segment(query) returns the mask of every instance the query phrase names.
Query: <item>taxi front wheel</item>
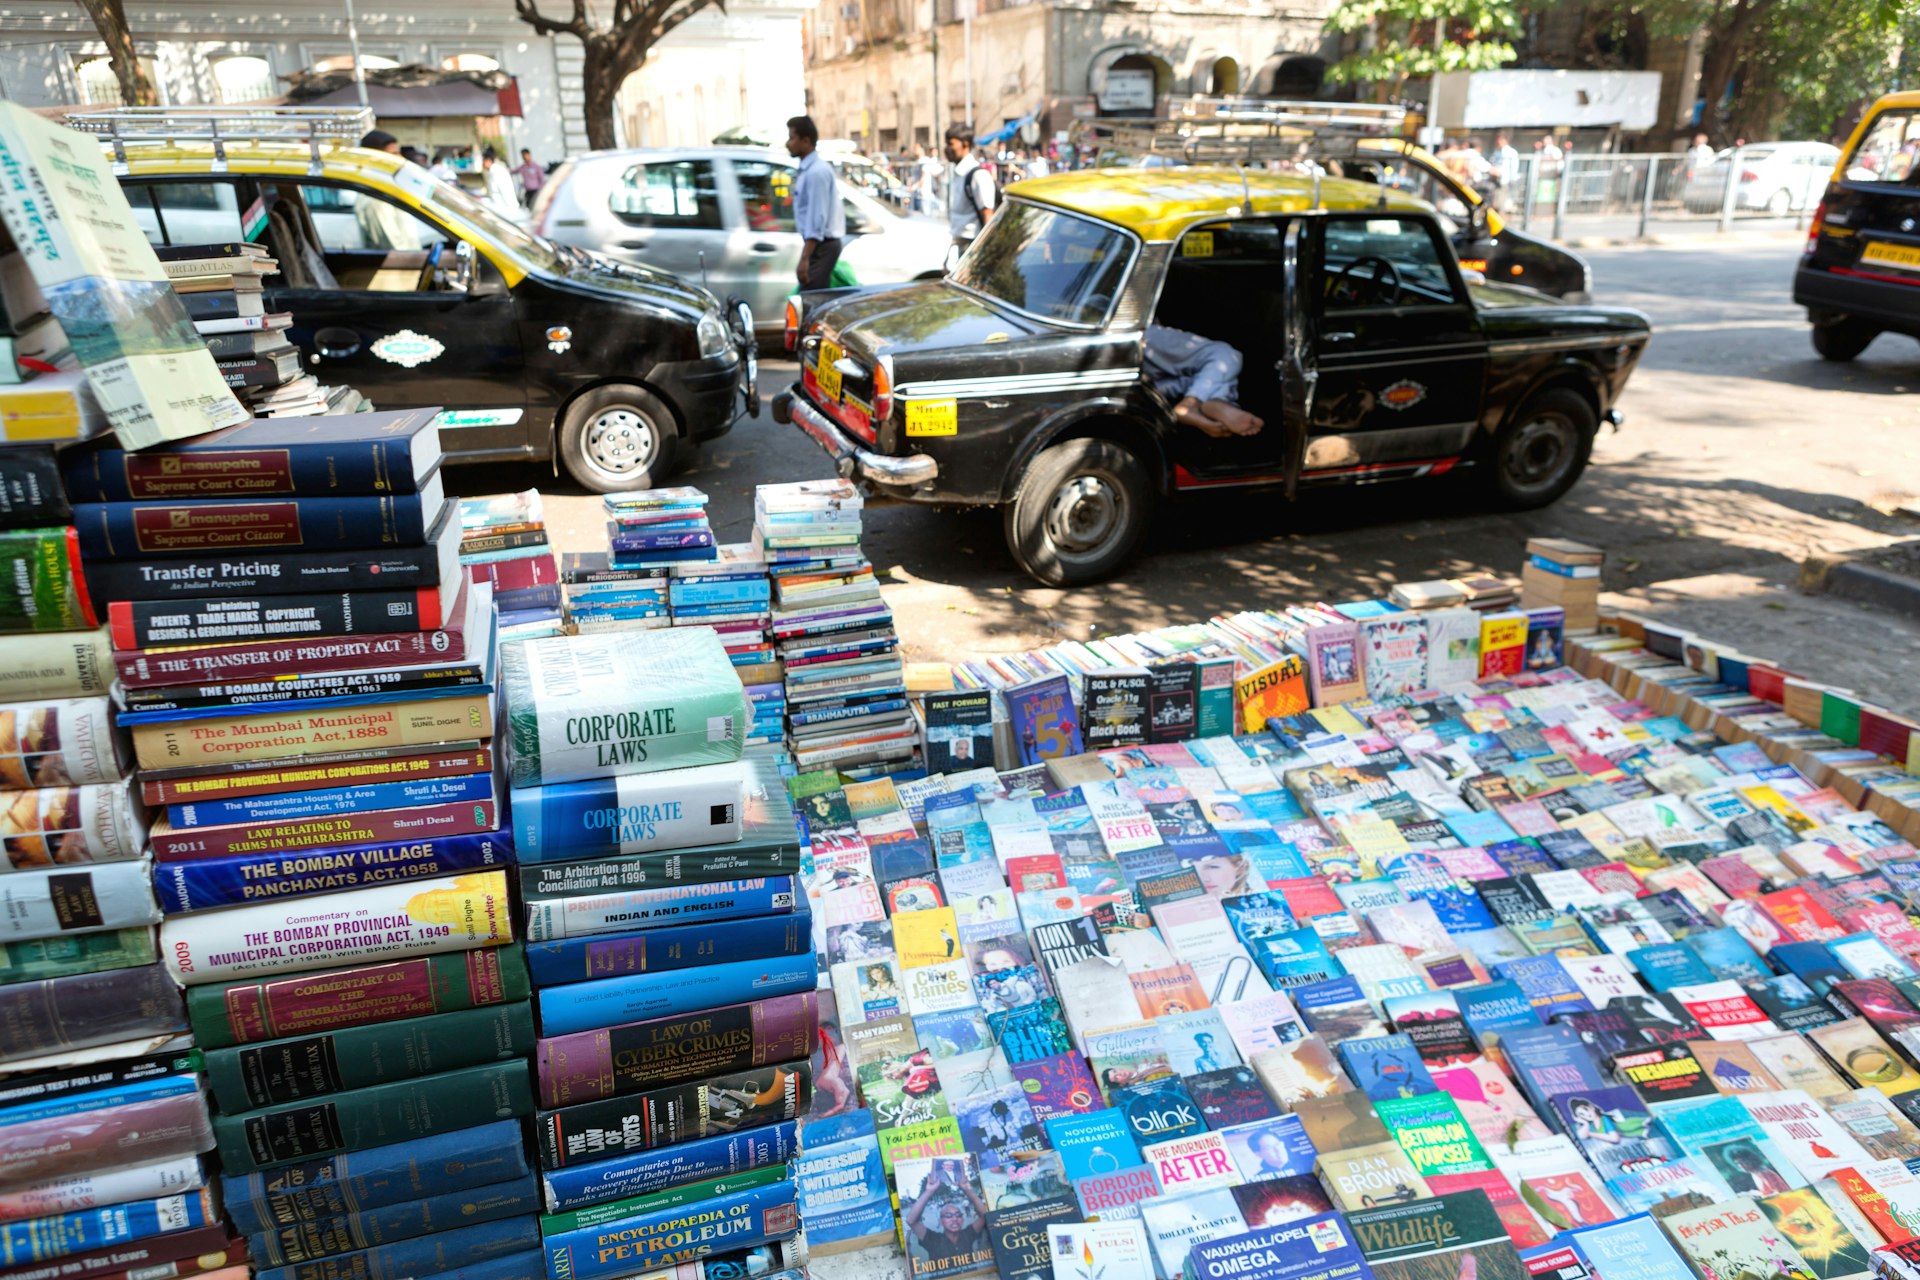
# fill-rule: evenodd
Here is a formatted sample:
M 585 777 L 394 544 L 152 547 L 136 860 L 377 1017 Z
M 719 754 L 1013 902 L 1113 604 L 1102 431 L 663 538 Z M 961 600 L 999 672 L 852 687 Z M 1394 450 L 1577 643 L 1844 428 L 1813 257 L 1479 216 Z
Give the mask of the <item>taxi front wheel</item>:
M 610 493 L 648 489 L 670 475 L 678 445 L 673 416 L 666 406 L 642 387 L 610 384 L 583 393 L 566 408 L 558 436 L 558 452 L 567 469 L 577 481 L 592 492 Z
M 1114 441 L 1076 438 L 1049 447 L 1031 460 L 1003 517 L 1005 538 L 1013 557 L 1028 574 L 1046 586 L 1073 586 L 1099 581 L 1113 574 L 1131 555 L 1150 520 L 1153 492 L 1146 469 L 1134 454 Z

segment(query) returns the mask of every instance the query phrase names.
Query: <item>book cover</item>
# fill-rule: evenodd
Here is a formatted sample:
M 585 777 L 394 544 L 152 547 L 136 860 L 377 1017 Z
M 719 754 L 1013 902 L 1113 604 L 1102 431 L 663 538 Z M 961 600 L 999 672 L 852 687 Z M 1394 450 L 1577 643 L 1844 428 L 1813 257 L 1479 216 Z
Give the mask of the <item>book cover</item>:
M 1027 1158 L 1045 1149 L 1045 1140 L 1040 1124 L 1022 1087 L 1016 1083 L 950 1100 L 952 1112 L 960 1127 L 962 1144 L 981 1168 L 1001 1168 Z
M 961 690 L 927 694 L 923 702 L 925 721 L 924 735 L 928 770 L 933 773 L 956 772 L 994 763 L 991 695 L 987 690 Z
M 1819 1280 L 1838 1280 L 1842 1277 L 1866 1275 L 1872 1271 L 1872 1246 L 1861 1240 L 1820 1193 L 1813 1188 L 1802 1188 L 1754 1199 L 1777 1233 L 1793 1246 Z
M 1090 1113 L 1103 1109 L 1103 1100 L 1086 1060 L 1077 1053 L 1064 1052 L 1010 1065 L 1010 1071 L 1022 1087 L 1037 1118 L 1043 1122 L 1058 1116 Z
M 1416 1202 L 1363 1209 L 1348 1215 L 1348 1223 L 1360 1250 L 1380 1280 L 1452 1280 L 1469 1275 L 1481 1280 L 1528 1280 L 1528 1275 L 1489 1196 L 1483 1191 L 1468 1190 Z
M 671 1017 L 642 1021 L 540 1040 L 533 1053 L 542 1107 L 552 1108 L 635 1092 L 659 1085 L 808 1056 L 814 1045 L 820 1018 L 818 993 L 809 991 Z
M 1661 1229 L 1659 1220 L 1641 1212 L 1615 1222 L 1586 1228 L 1572 1233 L 1571 1239 L 1588 1262 L 1597 1280 L 1692 1280 L 1692 1272 Z
M 1171 1280 L 1183 1276 L 1188 1253 L 1195 1244 L 1242 1233 L 1247 1225 L 1230 1189 L 1215 1189 L 1184 1196 L 1154 1199 L 1141 1204 L 1141 1221 L 1152 1247 L 1158 1274 Z
M 549 1213 L 559 1213 L 622 1198 L 656 1193 L 671 1187 L 790 1161 L 798 1152 L 796 1122 L 788 1121 L 735 1133 L 723 1133 L 662 1148 L 615 1155 L 576 1167 L 546 1170 L 542 1175 Z M 523 1148 L 516 1131 L 512 1145 L 517 1152 Z
M 1312 1175 L 1296 1175 L 1290 1177 L 1247 1183 L 1229 1189 L 1247 1227 L 1251 1229 L 1279 1225 L 1333 1212 L 1333 1206 L 1324 1189 Z
M 1043 1127 L 1054 1150 L 1060 1155 L 1067 1177 L 1075 1183 L 1096 1175 L 1112 1173 L 1141 1164 L 1140 1153 L 1131 1136 L 1131 1128 L 1117 1107 L 1099 1111 L 1055 1117 L 1043 1122 Z
M 1298 1117 L 1282 1116 L 1219 1130 L 1236 1169 L 1244 1182 L 1257 1182 L 1308 1175 L 1313 1171 L 1317 1153 Z
M 1234 687 L 1235 700 L 1240 709 L 1239 726 L 1242 732 L 1250 734 L 1262 732 L 1270 719 L 1282 719 L 1302 713 L 1311 706 L 1305 665 L 1298 655 L 1288 654 L 1235 679 Z
M 1342 1042 L 1338 1049 L 1349 1076 L 1359 1088 L 1376 1101 L 1395 1098 L 1406 1098 L 1435 1091 L 1436 1087 L 1428 1070 L 1407 1034 L 1352 1039 Z
M 1052 1280 L 1053 1274 L 1047 1234 L 1049 1226 L 1080 1221 L 1081 1210 L 1071 1196 L 1063 1196 L 989 1210 L 987 1221 L 995 1268 L 1002 1280 Z M 809 1222 L 809 1242 L 811 1248 L 811 1226 Z
M 1390 1138 L 1386 1141 L 1355 1148 L 1323 1150 L 1319 1154 L 1316 1171 L 1336 1207 L 1349 1214 L 1375 1206 L 1428 1198 L 1432 1192 L 1399 1144 Z
M 1184 1082 L 1207 1128 L 1215 1130 L 1275 1117 L 1280 1114 L 1262 1085 L 1258 1073 L 1250 1067 L 1237 1066 L 1188 1075 Z
M 1089 671 L 1083 678 L 1083 736 L 1088 750 L 1139 745 L 1148 741 L 1150 679 L 1147 671 L 1139 667 Z
M 1385 1099 L 1375 1102 L 1378 1115 L 1423 1178 L 1491 1169 L 1493 1164 L 1453 1097 L 1437 1090 L 1421 1096 Z
M 1019 765 L 1028 766 L 1057 758 L 1081 754 L 1085 749 L 1068 679 L 1063 675 L 1053 675 L 1008 688 L 1004 693 Z
M 1347 1222 L 1339 1213 L 1327 1213 L 1191 1245 L 1187 1272 L 1195 1280 L 1370 1280 L 1373 1273 L 1355 1242 Z
M 1664 1218 L 1664 1227 L 1703 1280 L 1740 1280 L 1741 1276 L 1756 1275 L 1782 1280 L 1814 1280 L 1814 1273 L 1790 1242 L 1773 1225 L 1752 1198 L 1743 1195 L 1725 1204 L 1681 1212 Z
M 913 1275 L 938 1278 L 982 1274 L 994 1267 L 994 1257 L 977 1170 L 970 1154 L 899 1160 L 894 1169 L 901 1213 L 901 1227 Z
M 1155 1259 L 1140 1221 L 1122 1219 L 1050 1226 L 1047 1231 L 1053 1280 L 1101 1280 L 1108 1276 L 1132 1275 L 1145 1276 L 1152 1273 Z
M 1232 1186 L 1241 1180 L 1229 1154 L 1226 1142 L 1220 1134 L 1208 1132 L 1149 1144 L 1141 1148 L 1142 1158 L 1152 1170 L 1163 1194 L 1171 1196 Z
M 683 1083 L 540 1113 L 535 1125 L 536 1143 L 543 1168 L 550 1169 L 592 1163 L 609 1157 L 795 1119 L 805 1112 L 811 1097 L 811 1066 L 804 1060 L 727 1073 L 699 1081 Z
M 635 1267 L 690 1261 L 718 1252 L 747 1248 L 793 1235 L 799 1222 L 794 1182 L 785 1181 L 711 1197 L 697 1204 L 638 1214 L 616 1222 L 548 1235 L 540 1243 L 549 1274 L 589 1280 L 630 1274 Z

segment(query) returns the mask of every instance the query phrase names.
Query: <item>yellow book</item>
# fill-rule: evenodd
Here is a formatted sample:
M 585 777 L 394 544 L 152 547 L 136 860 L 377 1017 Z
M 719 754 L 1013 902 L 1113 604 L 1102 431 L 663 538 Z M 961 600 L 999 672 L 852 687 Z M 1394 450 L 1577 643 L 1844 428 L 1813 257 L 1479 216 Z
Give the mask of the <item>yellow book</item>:
M 1309 699 L 1304 664 L 1297 655 L 1289 655 L 1235 680 L 1235 696 L 1242 732 L 1253 733 L 1263 730 L 1269 718 L 1296 715 L 1309 709 Z
M 956 915 L 951 906 L 898 913 L 892 917 L 893 935 L 897 963 L 903 970 L 927 965 L 943 963 L 963 955 Z
M 291 713 L 230 717 L 135 726 L 131 731 L 138 766 L 148 769 L 227 764 L 378 747 L 426 745 L 492 737 L 492 695 L 482 694 Z

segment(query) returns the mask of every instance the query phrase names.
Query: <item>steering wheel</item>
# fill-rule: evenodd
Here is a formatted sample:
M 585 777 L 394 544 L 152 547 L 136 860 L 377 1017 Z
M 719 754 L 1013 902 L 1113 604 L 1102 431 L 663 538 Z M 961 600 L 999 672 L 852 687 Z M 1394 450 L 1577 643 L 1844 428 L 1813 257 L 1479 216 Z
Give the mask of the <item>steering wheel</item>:
M 421 271 L 417 286 L 417 291 L 424 292 L 432 290 L 437 267 L 445 247 L 445 241 L 434 244 Z
M 1338 299 L 1357 306 L 1371 302 L 1388 306 L 1397 299 L 1402 287 L 1398 272 L 1391 262 L 1377 255 L 1365 255 L 1352 259 L 1335 279 L 1332 293 Z M 1355 274 L 1364 264 L 1371 267 L 1370 275 L 1363 277 Z

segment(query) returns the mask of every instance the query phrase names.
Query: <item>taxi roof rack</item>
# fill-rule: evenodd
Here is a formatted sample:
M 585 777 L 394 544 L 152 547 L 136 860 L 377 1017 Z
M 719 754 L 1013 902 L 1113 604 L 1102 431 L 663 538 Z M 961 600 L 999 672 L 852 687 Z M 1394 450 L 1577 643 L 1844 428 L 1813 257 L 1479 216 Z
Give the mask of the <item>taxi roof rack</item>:
M 1302 159 L 1361 139 L 1393 136 L 1403 125 L 1407 112 L 1399 105 L 1195 96 L 1170 100 L 1168 115 L 1159 117 L 1097 117 L 1078 123 L 1090 137 L 1124 151 L 1181 158 L 1188 162 L 1250 163 Z
M 318 177 L 322 171 L 320 149 L 322 142 L 356 142 L 373 128 L 374 116 L 369 107 L 325 107 L 265 105 L 252 107 L 120 107 L 102 111 L 66 113 L 65 123 L 78 130 L 100 136 L 113 145 L 115 174 L 128 173 L 126 142 L 211 142 L 214 155 L 211 172 L 227 172 L 226 143 L 267 141 L 307 143 L 311 154 L 310 173 Z

